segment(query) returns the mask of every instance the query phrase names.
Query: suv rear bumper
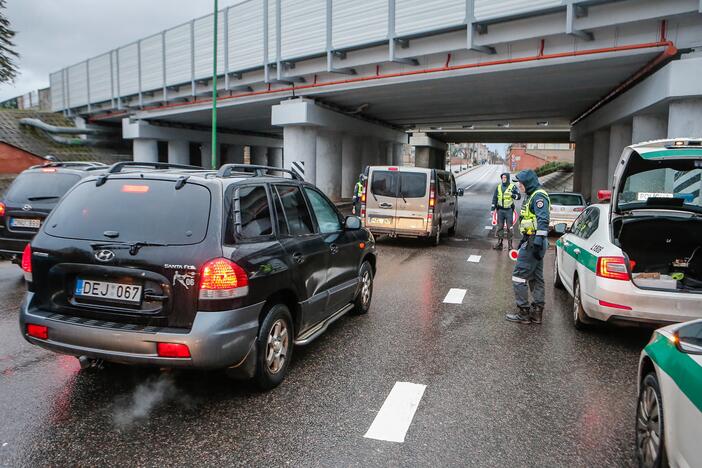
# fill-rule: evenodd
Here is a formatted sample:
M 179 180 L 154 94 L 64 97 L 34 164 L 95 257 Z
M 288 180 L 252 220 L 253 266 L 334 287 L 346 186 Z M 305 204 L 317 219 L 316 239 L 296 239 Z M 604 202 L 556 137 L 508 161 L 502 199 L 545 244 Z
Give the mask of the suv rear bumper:
M 31 242 L 31 239 L 2 238 L 0 239 L 0 254 L 8 256 L 12 256 L 17 255 L 21 256 L 27 243 Z
M 217 369 L 242 366 L 249 356 L 255 356 L 255 341 L 258 333 L 259 317 L 264 302 L 239 309 L 220 312 L 198 312 L 190 330 L 148 327 L 134 331 L 96 320 L 82 320 L 78 323 L 72 318 L 31 307 L 33 293 L 28 292 L 20 308 L 20 330 L 27 342 L 58 353 L 129 364 L 204 369 Z M 157 356 L 157 345 L 158 342 L 187 344 L 191 358 L 166 358 Z M 28 323 L 46 326 L 49 330 L 47 341 L 26 335 L 26 327 Z

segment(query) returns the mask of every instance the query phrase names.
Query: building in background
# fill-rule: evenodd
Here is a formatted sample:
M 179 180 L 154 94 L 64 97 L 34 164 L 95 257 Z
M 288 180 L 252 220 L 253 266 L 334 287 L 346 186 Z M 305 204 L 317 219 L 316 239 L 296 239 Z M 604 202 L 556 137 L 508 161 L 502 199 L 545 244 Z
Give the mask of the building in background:
M 51 108 L 51 101 L 50 88 L 46 88 L 37 90 L 0 102 L 0 109 L 32 110 L 46 112 L 50 112 Z
M 527 169 L 536 169 L 550 162 L 561 162 L 574 163 L 574 144 L 570 143 L 558 144 L 532 144 L 516 143 L 511 145 L 508 150 L 507 159 L 508 166 L 512 172 L 516 172 Z

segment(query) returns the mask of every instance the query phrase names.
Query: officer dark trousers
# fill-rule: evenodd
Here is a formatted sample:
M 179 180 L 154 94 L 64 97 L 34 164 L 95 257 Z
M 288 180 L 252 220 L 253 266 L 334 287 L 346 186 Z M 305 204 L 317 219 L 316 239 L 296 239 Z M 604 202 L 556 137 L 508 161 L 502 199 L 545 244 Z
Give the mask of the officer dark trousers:
M 497 208 L 497 222 L 498 224 L 497 237 L 501 240 L 505 238 L 505 230 L 507 231 L 507 238 L 510 244 L 513 237 L 512 232 L 513 212 L 512 208 L 506 209 L 501 208 Z M 507 229 L 505 229 L 505 223 L 507 225 Z
M 543 307 L 545 303 L 545 286 L 543 272 L 543 259 L 538 260 L 534 254 L 534 236 L 527 236 L 526 242 L 524 242 L 519 250 L 519 255 L 513 273 L 512 281 L 517 307 L 526 309 L 530 307 L 529 296 L 529 291 L 531 290 L 533 301 L 533 305 Z

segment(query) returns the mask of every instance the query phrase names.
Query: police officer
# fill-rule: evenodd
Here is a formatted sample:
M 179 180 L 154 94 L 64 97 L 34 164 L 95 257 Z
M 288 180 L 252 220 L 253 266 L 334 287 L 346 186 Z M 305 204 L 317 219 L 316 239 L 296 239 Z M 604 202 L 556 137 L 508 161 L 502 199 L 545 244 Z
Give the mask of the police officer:
M 494 193 L 492 203 L 492 211 L 496 211 L 497 224 L 498 228 L 497 233 L 498 241 L 493 249 L 499 250 L 503 250 L 504 233 L 506 224 L 507 228 L 508 250 L 512 250 L 512 227 L 514 216 L 514 200 L 520 199 L 520 194 L 516 185 L 510 181 L 510 173 L 503 173 L 501 176 L 501 182 L 497 186 Z
M 358 182 L 355 184 L 353 194 L 353 206 L 355 216 L 360 216 L 360 212 L 362 196 L 365 175 L 360 173 Z
M 550 213 L 550 200 L 547 193 L 540 184 L 536 173 L 531 170 L 525 170 L 517 174 L 516 179 L 520 184 L 520 189 L 526 193 L 526 197 L 520 212 L 520 230 L 523 235 L 519 248 L 519 252 L 517 262 L 513 271 L 512 281 L 518 310 L 513 313 L 505 315 L 507 320 L 520 323 L 541 323 L 545 297 L 545 292 L 543 272 L 543 259 L 548 248 L 548 232 Z M 529 299 L 529 290 L 531 290 L 533 301 L 530 306 Z

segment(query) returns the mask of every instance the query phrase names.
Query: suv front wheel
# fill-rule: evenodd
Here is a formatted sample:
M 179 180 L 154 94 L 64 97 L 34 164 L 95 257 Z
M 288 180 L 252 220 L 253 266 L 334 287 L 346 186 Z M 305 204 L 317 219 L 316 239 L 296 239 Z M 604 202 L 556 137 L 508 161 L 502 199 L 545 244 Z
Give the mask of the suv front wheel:
M 354 303 L 354 307 L 351 313 L 355 315 L 362 315 L 367 313 L 370 307 L 373 290 L 373 271 L 369 261 L 364 261 L 359 270 L 360 288 Z
M 285 378 L 292 355 L 293 345 L 293 337 L 292 318 L 289 310 L 284 304 L 276 304 L 270 308 L 259 330 L 257 345 L 258 349 L 255 379 L 256 385 L 262 390 L 269 390 L 279 385 Z

